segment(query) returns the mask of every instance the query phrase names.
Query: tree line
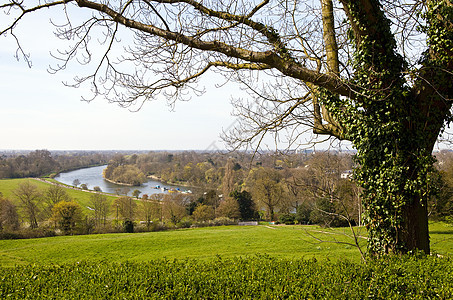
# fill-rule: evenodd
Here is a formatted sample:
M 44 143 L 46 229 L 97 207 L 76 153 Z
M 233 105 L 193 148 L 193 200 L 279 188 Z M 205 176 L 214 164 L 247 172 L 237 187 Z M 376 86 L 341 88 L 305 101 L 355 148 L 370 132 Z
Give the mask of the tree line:
M 123 165 L 130 165 L 144 174 L 159 177 L 170 173 L 182 183 L 192 184 L 203 183 L 193 189 L 193 194 L 173 192 L 165 194 L 141 194 L 138 189 L 132 198 L 124 194 L 113 198 L 101 193 L 92 193 L 87 207 L 82 207 L 77 199 L 71 199 L 63 187 L 54 184 L 41 191 L 30 181 L 23 182 L 14 191 L 10 199 L 0 195 L 0 232 L 4 234 L 14 232 L 35 235 L 60 233 L 65 234 L 147 231 L 162 230 L 166 228 L 234 224 L 238 221 L 262 220 L 288 224 L 316 224 L 327 226 L 363 225 L 363 209 L 360 195 L 361 191 L 350 178 L 350 170 L 353 166 L 352 155 L 343 153 L 327 152 L 304 154 L 279 155 L 274 153 L 259 154 L 252 165 L 249 154 L 228 155 L 216 153 L 181 152 L 177 153 L 151 152 L 146 154 L 122 156 Z M 437 171 L 432 174 L 439 192 L 429 202 L 429 214 L 432 219 L 453 222 L 453 153 L 445 151 L 437 154 Z M 120 156 L 115 156 L 111 161 L 118 162 Z
M 38 177 L 55 174 L 59 172 L 68 171 L 83 167 L 105 164 L 109 161 L 113 154 L 97 152 L 88 153 L 84 152 L 77 152 L 69 154 L 53 154 L 47 150 L 36 150 L 26 154 L 20 154 L 7 157 L 6 155 L 0 155 L 0 178 L 15 178 Z

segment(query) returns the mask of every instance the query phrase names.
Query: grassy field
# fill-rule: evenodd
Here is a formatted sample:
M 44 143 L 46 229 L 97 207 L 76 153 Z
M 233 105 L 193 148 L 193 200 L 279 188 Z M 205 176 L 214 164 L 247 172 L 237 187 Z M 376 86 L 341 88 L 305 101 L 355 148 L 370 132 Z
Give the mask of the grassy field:
M 343 243 L 353 243 L 352 238 L 345 236 L 351 234 L 348 228 L 328 229 L 323 229 L 316 226 L 264 226 L 226 226 L 176 230 L 172 231 L 126 234 L 112 234 L 77 236 L 65 236 L 46 238 L 22 240 L 6 240 L 0 241 L 0 266 L 9 266 L 34 263 L 39 264 L 53 264 L 72 263 L 82 261 L 110 261 L 121 262 L 130 261 L 143 262 L 155 259 L 186 259 L 212 260 L 219 256 L 225 258 L 253 256 L 257 254 L 266 254 L 273 257 L 289 259 L 308 259 L 312 258 L 335 261 L 345 259 L 356 262 L 360 262 L 360 254 L 356 247 Z M 442 255 L 453 255 L 453 226 L 441 223 L 432 223 L 431 228 L 431 238 L 433 251 Z M 366 241 L 362 240 L 361 245 L 365 245 Z
M 275 257 L 288 259 L 299 258 L 311 258 L 335 260 L 347 258 L 353 261 L 360 261 L 360 253 L 352 244 L 350 228 L 326 229 L 314 226 L 223 226 L 206 228 L 188 229 L 182 229 L 173 231 L 127 234 L 114 234 L 79 236 L 68 236 L 23 240 L 6 240 L 0 241 L 0 266 L 9 266 L 34 263 L 43 264 L 50 264 L 71 263 L 85 260 L 106 261 L 146 261 L 163 258 L 192 258 L 204 260 L 209 260 L 219 255 L 223 257 L 252 256 L 258 254 L 268 254 Z M 453 225 L 441 223 L 430 223 L 432 251 L 444 255 L 453 255 Z M 0 191 L 4 196 L 14 200 L 12 192 L 20 182 L 29 179 L 9 179 L 0 181 Z M 71 189 L 67 189 L 68 194 L 86 209 L 90 200 L 90 193 Z M 42 191 L 48 188 L 49 184 L 30 179 Z M 361 229 L 357 234 L 366 236 L 365 230 Z M 361 239 L 360 245 L 365 248 L 365 240 Z
M 47 238 L 23 240 L 5 240 L 0 242 L 0 261 L 3 266 L 32 263 L 47 264 L 56 264 L 86 260 L 127 261 L 148 261 L 153 259 L 166 258 L 170 259 L 179 258 L 212 259 L 219 255 L 223 257 L 250 256 L 260 253 L 285 258 L 315 258 L 336 260 L 340 258 L 349 258 L 354 261 L 360 261 L 360 254 L 356 248 L 346 244 L 324 243 L 318 241 L 310 234 L 322 239 L 331 241 L 335 238 L 345 242 L 353 242 L 350 238 L 345 237 L 341 229 L 324 234 L 318 232 L 320 228 L 311 226 L 222 226 L 191 229 L 183 229 L 171 231 L 127 234 L 111 234 L 80 236 L 66 236 Z
M 50 184 L 39 180 L 33 179 L 0 179 L 0 191 L 4 197 L 10 199 L 14 204 L 18 205 L 13 192 L 21 182 L 29 181 L 33 184 L 37 186 L 40 191 L 44 193 L 49 188 Z M 90 196 L 93 194 L 87 191 L 86 191 L 69 188 L 65 189 L 69 196 L 81 205 L 83 211 L 86 213 L 90 210 L 87 207 L 90 205 Z M 113 196 L 107 196 L 109 200 L 113 201 L 117 197 Z M 46 179 L 52 181 L 56 180 Z
M 326 229 L 315 226 L 281 226 L 275 225 L 210 227 L 146 233 L 63 236 L 35 239 L 13 240 L 0 240 L 0 299 L 369 299 L 453 299 L 453 272 L 451 266 L 453 254 L 453 224 L 430 222 L 431 243 L 433 252 L 441 255 L 420 258 L 416 256 L 392 257 L 362 264 L 358 249 L 352 245 L 353 241 L 349 228 Z M 11 180 L 0 180 L 0 190 L 5 196 L 13 200 L 12 192 L 23 179 Z M 85 208 L 89 202 L 90 193 L 69 189 L 68 193 Z M 33 181 L 43 192 L 49 185 L 38 181 Z M 360 228 L 357 235 L 367 236 L 365 230 Z M 366 242 L 362 237 L 360 244 L 364 250 Z

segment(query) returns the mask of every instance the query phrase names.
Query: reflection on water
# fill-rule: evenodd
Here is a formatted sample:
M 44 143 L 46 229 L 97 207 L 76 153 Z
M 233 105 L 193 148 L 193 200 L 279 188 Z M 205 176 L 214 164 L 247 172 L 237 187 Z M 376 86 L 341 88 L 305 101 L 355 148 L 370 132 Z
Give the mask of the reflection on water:
M 157 189 L 154 187 L 159 186 L 168 189 L 179 189 L 186 192 L 187 188 L 179 186 L 168 185 L 157 181 L 151 180 L 145 183 L 138 187 L 136 186 L 128 186 L 120 185 L 108 182 L 103 177 L 102 173 L 106 166 L 106 165 L 103 166 L 91 167 L 68 172 L 61 173 L 54 179 L 60 182 L 72 186 L 74 181 L 77 179 L 81 184 L 86 184 L 90 190 L 97 186 L 104 192 L 116 194 L 117 189 L 123 189 L 127 188 L 130 190 L 128 195 L 131 195 L 133 191 L 137 189 L 141 191 L 141 195 L 146 194 L 151 195 L 149 194 L 161 193 L 165 192 L 161 189 Z

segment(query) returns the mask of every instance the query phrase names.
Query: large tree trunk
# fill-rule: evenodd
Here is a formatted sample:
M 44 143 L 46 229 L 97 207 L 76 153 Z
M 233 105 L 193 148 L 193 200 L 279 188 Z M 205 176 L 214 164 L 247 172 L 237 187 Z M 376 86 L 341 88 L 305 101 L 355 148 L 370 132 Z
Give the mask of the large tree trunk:
M 410 251 L 416 249 L 421 250 L 428 254 L 430 253 L 430 246 L 428 224 L 427 199 L 414 199 L 411 203 L 407 205 L 402 208 L 403 219 L 402 230 L 397 238 L 405 245 L 406 250 Z

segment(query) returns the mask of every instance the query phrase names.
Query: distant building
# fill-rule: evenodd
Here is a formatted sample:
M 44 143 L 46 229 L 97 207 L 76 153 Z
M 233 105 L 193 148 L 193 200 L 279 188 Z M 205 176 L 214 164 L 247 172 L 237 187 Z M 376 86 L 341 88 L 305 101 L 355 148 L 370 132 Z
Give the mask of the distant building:
M 352 178 L 353 171 L 351 170 L 347 170 L 341 173 L 341 178 L 344 179 L 348 179 Z

